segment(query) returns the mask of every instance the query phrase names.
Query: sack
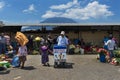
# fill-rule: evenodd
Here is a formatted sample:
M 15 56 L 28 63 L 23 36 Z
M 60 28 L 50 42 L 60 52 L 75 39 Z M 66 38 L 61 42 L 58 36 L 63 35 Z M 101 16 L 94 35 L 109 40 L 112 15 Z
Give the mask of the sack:
M 80 53 L 80 48 L 75 48 L 74 53 Z
M 27 44 L 29 40 L 28 39 L 23 33 L 19 32 L 17 32 L 15 38 L 21 46 L 23 46 Z

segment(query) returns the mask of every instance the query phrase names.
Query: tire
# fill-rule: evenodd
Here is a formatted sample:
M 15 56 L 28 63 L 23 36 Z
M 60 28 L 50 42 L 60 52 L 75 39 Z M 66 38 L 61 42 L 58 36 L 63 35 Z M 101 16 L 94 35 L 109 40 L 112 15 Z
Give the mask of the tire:
M 54 62 L 54 68 L 57 68 L 58 66 L 57 62 Z
M 57 68 L 59 66 L 55 65 L 54 64 L 54 68 Z

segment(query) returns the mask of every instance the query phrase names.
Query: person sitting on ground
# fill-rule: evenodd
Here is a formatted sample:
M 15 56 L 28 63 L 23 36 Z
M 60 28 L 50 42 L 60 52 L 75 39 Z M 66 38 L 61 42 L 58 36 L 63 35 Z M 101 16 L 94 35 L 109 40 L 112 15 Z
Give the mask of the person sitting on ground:
M 74 48 L 74 53 L 77 54 L 81 53 L 80 52 L 80 45 L 76 45 L 75 50 Z
M 14 56 L 16 51 L 12 49 L 14 48 L 9 44 L 7 45 L 6 46 L 6 54 L 8 57 L 9 58 L 13 58 L 13 56 Z
M 69 54 L 74 54 L 75 46 L 73 43 L 70 43 L 69 48 Z

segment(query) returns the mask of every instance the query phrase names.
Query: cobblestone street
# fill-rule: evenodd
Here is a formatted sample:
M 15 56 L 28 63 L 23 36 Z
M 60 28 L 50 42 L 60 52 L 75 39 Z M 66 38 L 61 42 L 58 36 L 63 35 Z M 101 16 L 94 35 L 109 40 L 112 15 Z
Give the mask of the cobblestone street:
M 0 80 L 120 80 L 120 66 L 115 66 L 108 63 L 100 63 L 100 62 L 96 60 L 96 55 L 67 55 L 67 61 L 68 67 L 66 68 L 54 68 L 53 65 L 54 61 L 53 60 L 53 56 L 51 55 L 49 56 L 50 60 L 50 67 L 46 67 L 41 65 L 40 60 L 41 55 L 28 55 L 26 63 L 24 69 L 16 68 L 9 68 L 10 71 L 8 73 L 4 74 L 0 74 Z

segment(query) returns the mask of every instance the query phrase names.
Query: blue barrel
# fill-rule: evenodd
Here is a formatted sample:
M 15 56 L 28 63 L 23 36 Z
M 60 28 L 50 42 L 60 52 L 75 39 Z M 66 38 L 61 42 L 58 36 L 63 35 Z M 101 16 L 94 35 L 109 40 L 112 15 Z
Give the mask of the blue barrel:
M 106 58 L 104 57 L 107 57 L 103 54 L 100 54 L 100 62 L 106 62 Z

